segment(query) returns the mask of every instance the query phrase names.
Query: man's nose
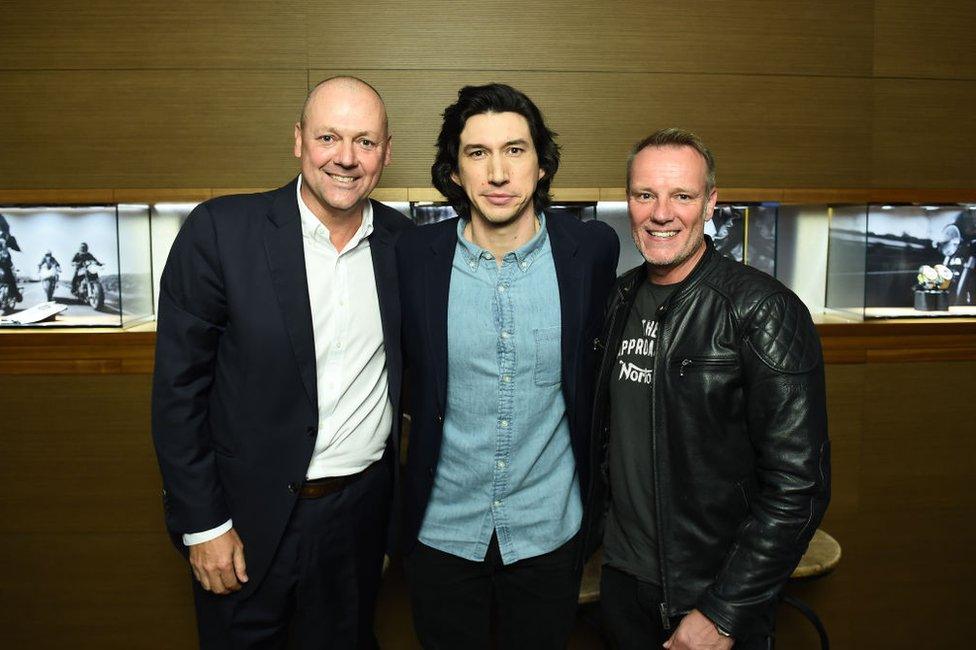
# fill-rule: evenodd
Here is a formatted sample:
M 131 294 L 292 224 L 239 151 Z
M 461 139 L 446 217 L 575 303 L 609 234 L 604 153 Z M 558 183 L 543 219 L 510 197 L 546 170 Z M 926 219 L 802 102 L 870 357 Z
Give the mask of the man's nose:
M 502 185 L 508 182 L 508 171 L 504 161 L 501 156 L 492 156 L 488 164 L 488 182 L 493 185 Z
M 650 212 L 650 217 L 654 222 L 663 223 L 670 221 L 672 219 L 670 210 L 666 199 L 658 199 L 652 204 Z
M 346 140 L 340 142 L 334 162 L 338 165 L 347 168 L 355 167 L 358 161 L 356 154 L 355 146 L 353 142 Z

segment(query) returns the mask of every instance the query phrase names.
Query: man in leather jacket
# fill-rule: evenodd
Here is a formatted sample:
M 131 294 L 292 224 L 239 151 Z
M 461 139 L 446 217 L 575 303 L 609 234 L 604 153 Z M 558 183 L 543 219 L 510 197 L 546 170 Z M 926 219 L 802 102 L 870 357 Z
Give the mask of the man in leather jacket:
M 810 314 L 796 295 L 770 276 L 717 254 L 703 231 L 717 201 L 712 154 L 693 133 L 665 128 L 635 145 L 628 164 L 628 207 L 633 237 L 646 262 L 620 277 L 611 296 L 604 333 L 596 344 L 603 347 L 595 413 L 594 476 L 599 478 L 590 498 L 606 503 L 606 524 L 588 531 L 591 548 L 603 539 L 605 555 L 600 598 L 611 642 L 619 648 L 719 649 L 763 647 L 771 634 L 777 595 L 806 549 L 829 501 L 829 460 L 822 353 Z

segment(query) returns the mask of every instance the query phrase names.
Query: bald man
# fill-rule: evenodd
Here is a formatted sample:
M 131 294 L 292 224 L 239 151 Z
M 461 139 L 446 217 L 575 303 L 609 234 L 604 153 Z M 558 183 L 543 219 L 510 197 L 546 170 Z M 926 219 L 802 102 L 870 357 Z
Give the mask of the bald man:
M 322 82 L 309 93 L 294 132 L 294 155 L 301 160 L 301 174 L 285 186 L 266 193 L 215 198 L 198 206 L 187 219 L 172 248 L 161 279 L 152 406 L 152 429 L 163 480 L 163 499 L 167 528 L 192 568 L 200 644 L 204 648 L 296 647 L 303 648 L 377 648 L 371 625 L 388 533 L 399 433 L 399 399 L 401 379 L 400 322 L 393 244 L 410 222 L 394 210 L 368 198 L 390 160 L 391 142 L 384 103 L 374 88 L 354 77 L 335 77 Z

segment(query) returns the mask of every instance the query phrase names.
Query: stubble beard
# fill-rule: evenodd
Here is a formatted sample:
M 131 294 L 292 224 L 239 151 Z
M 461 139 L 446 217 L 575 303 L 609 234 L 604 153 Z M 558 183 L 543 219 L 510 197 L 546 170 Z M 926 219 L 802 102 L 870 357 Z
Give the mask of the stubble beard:
M 702 210 L 700 217 L 701 228 L 696 228 L 696 232 L 692 234 L 685 247 L 675 252 L 671 258 L 656 260 L 652 259 L 639 234 L 640 229 L 632 229 L 632 239 L 647 264 L 651 266 L 664 269 L 677 267 L 696 253 L 704 243 L 704 222 L 708 207 L 706 203 Z

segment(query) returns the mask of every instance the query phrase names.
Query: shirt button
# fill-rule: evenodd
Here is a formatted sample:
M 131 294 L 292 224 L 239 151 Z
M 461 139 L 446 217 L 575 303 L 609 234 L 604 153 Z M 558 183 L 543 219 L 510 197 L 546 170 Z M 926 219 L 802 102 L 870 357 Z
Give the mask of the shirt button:
M 506 374 L 501 378 L 504 383 L 509 383 L 511 380 L 511 376 Z
M 498 286 L 498 290 L 500 293 L 504 293 L 506 290 L 506 286 L 504 285 L 500 285 Z
M 496 466 L 499 469 L 504 469 L 506 465 L 504 461 L 497 461 Z
M 340 342 L 336 342 L 335 347 L 337 350 L 341 350 L 342 349 L 342 345 L 341 340 Z
M 526 262 L 524 262 L 520 264 L 520 268 L 523 270 L 527 269 L 528 265 Z
M 289 483 L 287 487 L 288 491 L 292 493 L 293 494 L 297 493 L 299 489 L 298 484 L 294 483 Z
M 503 503 L 499 500 L 495 500 L 493 503 L 493 507 L 500 507 L 502 504 Z
M 502 429 L 503 428 L 508 428 L 509 423 L 508 420 L 501 420 L 499 423 Z
M 501 338 L 505 339 L 509 338 L 510 334 L 508 331 L 502 331 L 501 334 Z
M 475 269 L 477 266 L 476 262 L 472 261 L 468 264 L 471 269 Z

